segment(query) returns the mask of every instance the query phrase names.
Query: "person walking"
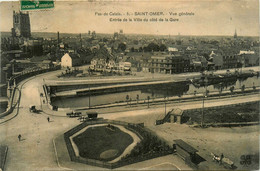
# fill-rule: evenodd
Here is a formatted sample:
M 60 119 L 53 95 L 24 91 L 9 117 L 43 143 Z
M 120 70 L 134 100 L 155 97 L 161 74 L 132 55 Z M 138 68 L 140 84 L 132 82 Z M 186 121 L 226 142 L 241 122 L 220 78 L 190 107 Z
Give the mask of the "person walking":
M 50 118 L 48 117 L 47 116 L 47 121 L 50 122 Z
M 222 165 L 222 161 L 224 157 L 223 152 L 220 157 L 220 162 Z
M 21 141 L 21 137 L 22 137 L 20 133 L 18 136 L 18 140 Z

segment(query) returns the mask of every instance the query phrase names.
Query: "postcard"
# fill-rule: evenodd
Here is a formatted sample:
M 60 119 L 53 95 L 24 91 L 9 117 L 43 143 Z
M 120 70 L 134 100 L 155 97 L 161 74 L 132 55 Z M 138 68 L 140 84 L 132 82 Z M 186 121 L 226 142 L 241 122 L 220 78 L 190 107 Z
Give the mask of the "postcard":
M 185 0 L 66 0 L 20 0 L 20 1 L 0 1 L 1 72 L 0 123 L 0 170 L 6 171 L 21 170 L 142 170 L 259 170 L 259 92 L 260 88 L 259 71 L 259 0 L 203 0 L 199 1 Z

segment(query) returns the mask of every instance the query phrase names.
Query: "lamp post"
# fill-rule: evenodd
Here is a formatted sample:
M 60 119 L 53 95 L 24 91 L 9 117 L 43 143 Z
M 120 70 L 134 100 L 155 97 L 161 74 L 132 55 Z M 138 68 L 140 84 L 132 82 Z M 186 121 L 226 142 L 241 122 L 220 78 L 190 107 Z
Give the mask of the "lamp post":
M 208 80 L 206 76 L 204 80 L 206 88 L 205 89 L 205 95 L 203 95 L 202 104 L 202 114 L 201 123 L 201 127 L 204 127 L 204 107 L 205 99 L 207 96 L 208 91 L 207 93 L 207 88 Z

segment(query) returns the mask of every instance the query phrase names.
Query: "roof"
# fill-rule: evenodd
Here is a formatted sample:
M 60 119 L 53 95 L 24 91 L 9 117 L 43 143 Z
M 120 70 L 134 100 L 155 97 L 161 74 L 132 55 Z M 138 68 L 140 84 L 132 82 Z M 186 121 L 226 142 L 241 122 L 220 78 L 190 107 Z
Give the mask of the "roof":
M 183 149 L 189 153 L 193 153 L 198 152 L 198 150 L 194 148 L 182 140 L 180 139 L 176 139 L 178 140 L 173 140 L 176 144 L 177 145 L 181 147 Z
M 94 111 L 90 111 L 85 113 L 88 115 L 95 114 L 97 114 L 99 113 Z
M 241 49 L 239 55 L 244 54 L 255 54 L 255 52 L 253 51 L 248 50 L 250 51 L 243 51 Z
M 173 109 L 170 113 L 170 114 L 175 115 L 182 115 L 183 112 L 184 111 L 178 108 L 177 109 Z
M 77 54 L 71 53 L 67 53 L 63 55 L 62 58 L 65 57 L 69 57 L 73 59 L 79 59 L 79 56 Z
M 67 53 L 63 55 L 62 58 L 69 57 L 71 58 L 69 54 Z

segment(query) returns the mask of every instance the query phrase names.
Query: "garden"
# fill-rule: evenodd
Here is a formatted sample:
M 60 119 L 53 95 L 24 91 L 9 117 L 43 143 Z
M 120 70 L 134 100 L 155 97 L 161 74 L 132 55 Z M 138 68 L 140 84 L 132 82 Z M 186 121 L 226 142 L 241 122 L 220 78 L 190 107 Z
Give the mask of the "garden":
M 214 108 L 204 108 L 204 123 L 229 123 L 250 122 L 258 122 L 259 120 L 259 101 L 255 102 L 253 102 L 249 103 L 239 104 L 231 106 L 225 106 Z M 183 119 L 184 117 L 186 121 L 187 119 L 185 118 L 189 118 L 189 119 L 186 123 L 188 124 L 199 123 L 201 122 L 202 112 L 202 110 L 188 110 L 183 112 Z
M 120 130 L 118 127 L 109 124 L 106 126 L 98 126 L 89 128 L 85 131 L 77 136 L 73 138 L 73 140 L 77 146 L 79 150 L 79 155 L 84 158 L 86 158 L 104 161 L 109 161 L 114 159 L 121 155 L 125 149 L 127 147 L 133 142 L 133 138 L 128 134 Z

